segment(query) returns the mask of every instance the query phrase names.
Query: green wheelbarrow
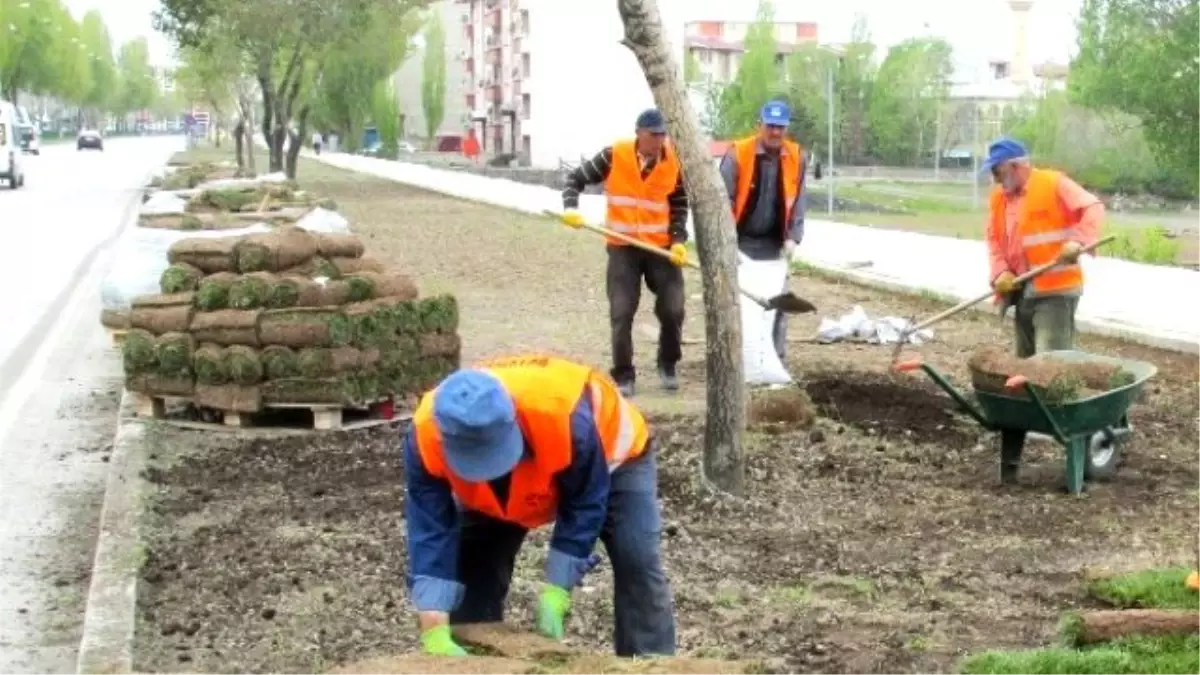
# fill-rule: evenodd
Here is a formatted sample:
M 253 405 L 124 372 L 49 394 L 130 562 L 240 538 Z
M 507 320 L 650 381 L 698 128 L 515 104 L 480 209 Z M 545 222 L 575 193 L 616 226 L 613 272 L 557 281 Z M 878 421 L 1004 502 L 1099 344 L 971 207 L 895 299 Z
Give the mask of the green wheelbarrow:
M 1133 382 L 1111 390 L 1061 404 L 1050 404 L 1021 374 L 1010 377 L 1004 386 L 1012 393 L 1005 394 L 975 389 L 972 397 L 962 393 L 938 370 L 918 360 L 899 363 L 893 369 L 902 372 L 921 370 L 950 395 L 964 412 L 988 430 L 1001 432 L 1001 482 L 1015 482 L 1026 435 L 1031 432 L 1051 437 L 1066 449 L 1066 488 L 1072 495 L 1083 492 L 1085 480 L 1107 479 L 1116 468 L 1120 447 L 1132 434 L 1127 412 L 1145 384 L 1158 370 L 1153 364 L 1135 360 L 1114 358 L 1080 351 L 1066 350 L 1046 352 L 1032 358 L 1117 366 L 1133 375 Z

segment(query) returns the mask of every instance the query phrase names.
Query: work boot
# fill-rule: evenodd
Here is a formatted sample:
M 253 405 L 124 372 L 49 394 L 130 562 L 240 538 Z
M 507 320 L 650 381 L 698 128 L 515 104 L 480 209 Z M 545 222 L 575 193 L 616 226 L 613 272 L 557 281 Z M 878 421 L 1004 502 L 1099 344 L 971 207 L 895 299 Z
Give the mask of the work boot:
M 635 392 L 635 383 L 631 380 L 617 382 L 617 388 L 623 397 L 630 398 L 634 396 Z
M 659 374 L 662 386 L 666 391 L 677 391 L 679 388 L 679 383 L 676 374 L 674 365 L 659 365 Z
M 1000 481 L 1004 485 L 1017 485 L 1024 443 L 1026 439 L 1026 431 L 1005 429 L 1001 431 Z

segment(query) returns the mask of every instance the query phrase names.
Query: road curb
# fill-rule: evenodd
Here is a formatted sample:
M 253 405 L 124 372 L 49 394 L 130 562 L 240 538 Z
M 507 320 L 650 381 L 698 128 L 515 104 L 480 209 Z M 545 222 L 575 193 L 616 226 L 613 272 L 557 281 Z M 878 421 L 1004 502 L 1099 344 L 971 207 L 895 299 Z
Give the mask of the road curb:
M 104 499 L 76 669 L 78 673 L 133 673 L 133 643 L 136 618 L 137 582 L 143 559 L 143 551 L 140 540 L 141 500 L 144 486 L 141 475 L 146 458 L 145 447 L 146 422 L 135 418 L 132 397 L 125 391 L 122 396 Z

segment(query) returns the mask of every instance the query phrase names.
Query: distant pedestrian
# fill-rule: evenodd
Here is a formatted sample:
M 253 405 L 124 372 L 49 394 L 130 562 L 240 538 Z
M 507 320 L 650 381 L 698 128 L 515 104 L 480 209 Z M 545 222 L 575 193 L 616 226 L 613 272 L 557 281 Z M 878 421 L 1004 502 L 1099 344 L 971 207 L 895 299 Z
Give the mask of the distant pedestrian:
M 320 155 L 321 153 L 323 142 L 323 138 L 322 134 L 318 131 L 314 131 L 312 137 L 312 144 L 315 154 Z

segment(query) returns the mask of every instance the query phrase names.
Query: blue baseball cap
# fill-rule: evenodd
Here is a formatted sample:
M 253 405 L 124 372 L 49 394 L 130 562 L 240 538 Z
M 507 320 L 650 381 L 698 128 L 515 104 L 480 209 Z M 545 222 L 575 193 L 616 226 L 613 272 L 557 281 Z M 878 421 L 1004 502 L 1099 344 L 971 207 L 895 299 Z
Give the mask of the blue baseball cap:
M 1021 142 L 1011 138 L 1003 137 L 988 145 L 988 154 L 980 169 L 980 174 L 986 174 L 998 165 L 1011 160 L 1027 157 L 1029 152 Z
M 790 122 L 790 109 L 786 102 L 778 100 L 772 100 L 762 107 L 760 119 L 762 123 L 772 126 L 788 126 Z
M 454 474 L 467 481 L 474 482 L 491 481 L 512 471 L 524 453 L 524 438 L 517 422 L 515 405 L 511 397 L 497 378 L 483 371 L 463 368 L 447 377 L 434 393 L 433 418 L 441 434 L 445 460 Z
M 665 118 L 661 112 L 657 108 L 652 108 L 644 111 L 639 115 L 636 121 L 636 129 L 644 129 L 652 133 L 659 134 L 667 133 Z

